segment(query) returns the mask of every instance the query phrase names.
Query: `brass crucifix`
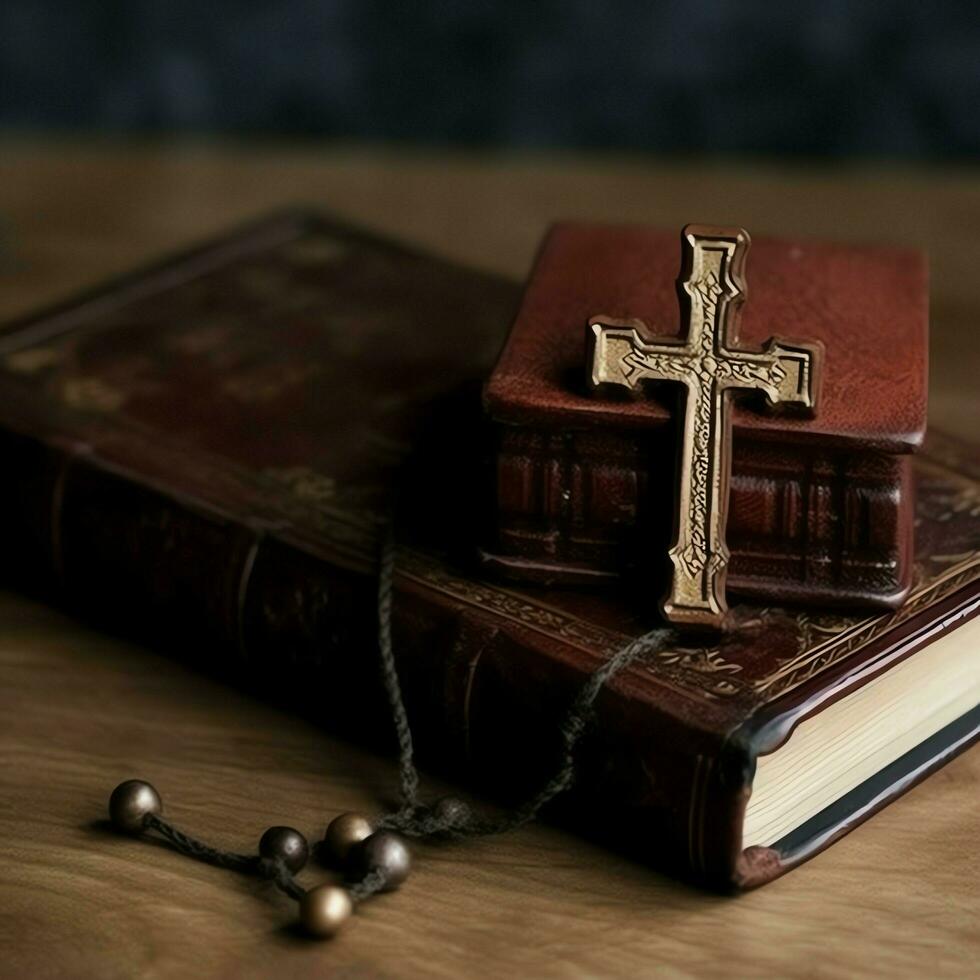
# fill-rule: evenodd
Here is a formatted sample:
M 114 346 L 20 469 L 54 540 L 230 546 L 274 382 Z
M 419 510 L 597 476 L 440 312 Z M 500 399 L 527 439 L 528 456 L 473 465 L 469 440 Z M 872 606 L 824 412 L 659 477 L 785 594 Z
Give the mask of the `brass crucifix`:
M 689 225 L 682 231 L 682 267 L 678 287 L 686 340 L 650 339 L 645 323 L 637 319 L 617 320 L 598 315 L 589 321 L 589 385 L 618 385 L 637 393 L 645 381 L 672 381 L 683 385 L 684 407 L 674 534 L 669 554 L 673 567 L 672 583 L 661 609 L 671 622 L 720 627 L 727 609 L 724 586 L 730 556 L 725 540 L 731 455 L 730 392 L 742 389 L 764 391 L 770 404 L 792 403 L 811 413 L 815 410 L 822 349 L 820 343 L 800 343 L 771 338 L 759 352 L 738 348 L 738 316 L 746 293 L 743 270 L 751 239 L 745 230 Z

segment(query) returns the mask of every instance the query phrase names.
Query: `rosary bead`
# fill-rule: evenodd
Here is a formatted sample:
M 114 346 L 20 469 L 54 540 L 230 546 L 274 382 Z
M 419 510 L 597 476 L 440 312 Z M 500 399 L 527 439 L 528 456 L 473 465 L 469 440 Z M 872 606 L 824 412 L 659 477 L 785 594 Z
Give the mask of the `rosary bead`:
M 298 831 L 292 828 L 284 826 L 274 826 L 266 830 L 259 841 L 259 852 L 262 857 L 282 861 L 291 872 L 295 873 L 301 870 L 306 864 L 309 854 L 309 848 L 305 837 Z
M 369 820 L 361 814 L 349 812 L 340 815 L 331 821 L 326 830 L 324 838 L 324 847 L 329 860 L 335 867 L 347 867 L 353 849 L 373 833 L 373 829 Z
M 411 854 L 407 846 L 400 836 L 389 831 L 379 831 L 363 841 L 356 853 L 358 869 L 362 876 L 376 870 L 381 871 L 385 879 L 384 891 L 396 890 L 407 878 L 411 870 Z
M 145 781 L 133 779 L 119 784 L 111 794 L 109 802 L 109 818 L 116 829 L 128 833 L 138 833 L 143 830 L 145 816 L 149 814 L 160 814 L 162 810 L 162 802 L 160 796 L 152 785 Z
M 436 802 L 432 811 L 434 819 L 448 830 L 458 829 L 463 827 L 471 818 L 471 809 L 465 801 L 454 797 L 445 797 Z
M 334 936 L 352 914 L 353 907 L 349 894 L 345 889 L 333 885 L 325 884 L 314 887 L 304 894 L 299 904 L 299 915 L 302 926 L 312 936 L 326 938 Z

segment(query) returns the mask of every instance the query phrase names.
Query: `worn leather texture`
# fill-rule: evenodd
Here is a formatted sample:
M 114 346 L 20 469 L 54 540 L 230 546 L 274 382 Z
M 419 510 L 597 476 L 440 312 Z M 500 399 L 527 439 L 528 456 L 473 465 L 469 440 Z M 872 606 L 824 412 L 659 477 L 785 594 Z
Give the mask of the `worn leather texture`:
M 758 348 L 771 336 L 823 343 L 824 365 L 818 410 L 812 418 L 765 410 L 762 397 L 739 397 L 732 411 L 733 454 L 728 533 L 730 591 L 766 600 L 895 607 L 910 586 L 913 507 L 909 454 L 921 444 L 926 426 L 928 296 L 925 258 L 916 251 L 755 238 L 746 263 L 747 296 L 738 337 L 745 347 Z M 517 581 L 584 583 L 606 578 L 645 579 L 652 594 L 665 574 L 662 557 L 667 545 L 674 483 L 678 393 L 674 384 L 648 385 L 640 398 L 596 396 L 585 389 L 585 325 L 591 317 L 640 318 L 653 336 L 679 336 L 680 316 L 676 283 L 680 262 L 679 236 L 641 226 L 562 224 L 553 228 L 542 246 L 506 344 L 485 389 L 484 404 L 491 424 L 489 482 L 495 486 L 482 549 L 486 568 Z
M 204 669 L 313 713 L 325 726 L 387 748 L 391 722 L 376 670 L 374 573 L 379 533 L 397 499 L 395 644 L 418 751 L 425 764 L 507 800 L 536 787 L 554 768 L 560 720 L 588 672 L 652 624 L 645 606 L 616 591 L 500 587 L 475 569 L 480 390 L 516 308 L 518 287 L 316 218 L 287 215 L 267 221 L 0 331 L 0 444 L 10 477 L 0 483 L 0 526 L 6 542 L 0 568 L 6 581 L 47 595 L 115 630 L 127 629 Z M 735 603 L 736 630 L 719 642 L 673 644 L 614 678 L 598 701 L 594 724 L 581 749 L 575 793 L 554 816 L 653 863 L 713 884 L 758 884 L 805 855 L 754 861 L 750 876 L 741 857 L 741 816 L 761 735 L 777 719 L 788 731 L 830 686 L 842 694 L 869 676 L 898 643 L 911 655 L 910 637 L 943 632 L 980 589 L 980 540 L 968 503 L 978 486 L 974 452 L 936 437 L 917 464 L 919 547 L 912 595 L 899 611 L 872 617 Z
M 741 405 L 732 413 L 735 437 L 746 434 L 779 442 L 908 453 L 921 445 L 926 425 L 928 297 L 926 262 L 920 252 L 895 248 L 850 246 L 754 237 L 746 262 L 747 298 L 742 309 L 739 340 L 747 346 L 761 346 L 771 335 L 824 343 L 824 375 L 818 411 L 812 418 L 788 417 Z M 545 239 L 528 282 L 519 313 L 486 390 L 487 411 L 499 422 L 550 426 L 657 429 L 672 421 L 673 405 L 669 384 L 637 399 L 592 398 L 585 389 L 584 334 L 589 317 L 638 318 L 657 336 L 679 336 L 680 322 L 676 282 L 680 266 L 679 235 L 647 227 L 572 223 L 556 225 Z

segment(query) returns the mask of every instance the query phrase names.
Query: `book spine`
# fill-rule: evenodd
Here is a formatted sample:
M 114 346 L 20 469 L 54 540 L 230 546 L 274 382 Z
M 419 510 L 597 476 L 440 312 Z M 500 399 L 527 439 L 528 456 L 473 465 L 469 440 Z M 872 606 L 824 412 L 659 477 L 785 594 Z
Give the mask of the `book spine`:
M 310 714 L 333 731 L 386 751 L 392 749 L 391 717 L 377 673 L 374 575 L 344 569 L 297 547 L 267 528 L 244 524 L 208 507 L 137 482 L 77 445 L 54 445 L 4 430 L 0 446 L 17 478 L 2 487 L 11 584 L 55 599 L 81 617 L 164 648 L 191 665 Z M 420 760 L 428 767 L 508 804 L 518 802 L 552 775 L 560 757 L 559 727 L 588 670 L 557 647 L 528 649 L 537 641 L 519 626 L 447 598 L 397 572 L 394 632 L 399 669 Z M 722 883 L 732 879 L 739 847 L 740 804 L 747 781 L 742 760 L 724 757 L 715 737 L 701 734 L 633 692 L 627 679 L 616 679 L 600 694 L 592 727 L 577 756 L 576 786 L 553 816 L 594 838 L 670 871 Z
M 744 596 L 828 604 L 897 607 L 909 589 L 912 564 L 908 538 L 912 500 L 911 457 L 872 452 L 852 453 L 826 451 L 813 457 L 795 446 L 737 441 L 732 466 L 727 538 L 732 555 L 728 578 L 730 591 Z M 645 568 L 653 556 L 667 553 L 666 527 L 658 516 L 673 509 L 673 476 L 657 467 L 672 466 L 673 450 L 661 433 L 601 433 L 520 428 L 497 423 L 494 438 L 495 446 L 486 483 L 497 488 L 491 508 L 499 517 L 486 533 L 485 562 L 512 579 L 551 582 L 586 582 L 617 576 L 624 567 Z

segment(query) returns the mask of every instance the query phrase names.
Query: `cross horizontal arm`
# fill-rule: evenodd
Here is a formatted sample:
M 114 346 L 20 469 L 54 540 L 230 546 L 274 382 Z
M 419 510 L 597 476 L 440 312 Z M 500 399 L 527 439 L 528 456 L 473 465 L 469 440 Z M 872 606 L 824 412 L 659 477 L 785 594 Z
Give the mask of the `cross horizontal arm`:
M 722 351 L 716 378 L 723 387 L 762 390 L 771 405 L 793 404 L 807 410 L 813 410 L 816 401 L 817 373 L 822 351 L 820 343 L 800 343 L 770 339 L 761 352 L 749 352 L 736 349 Z
M 589 355 L 587 361 L 591 368 L 590 386 L 609 384 L 636 390 L 645 380 L 669 380 L 688 383 L 693 377 L 694 365 L 690 360 L 693 354 L 690 345 L 661 343 L 649 344 L 643 340 L 639 331 L 644 328 L 641 321 L 594 317 L 589 322 Z

